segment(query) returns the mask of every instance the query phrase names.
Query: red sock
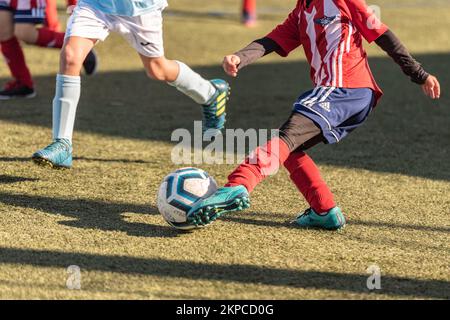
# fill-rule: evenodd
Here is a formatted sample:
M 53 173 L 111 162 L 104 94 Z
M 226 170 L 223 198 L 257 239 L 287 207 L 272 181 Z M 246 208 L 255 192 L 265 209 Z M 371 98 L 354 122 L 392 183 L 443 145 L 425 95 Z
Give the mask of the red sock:
M 265 178 L 277 172 L 280 165 L 288 158 L 290 151 L 288 145 L 282 140 L 278 138 L 274 138 L 265 145 L 256 149 L 228 178 L 228 183 L 224 186 L 234 186 L 241 185 L 245 186 L 248 192 L 252 192 L 255 187 Z
M 46 25 L 50 30 L 55 31 L 60 31 L 60 24 L 58 19 L 57 8 L 56 0 L 46 0 Z
M 256 0 L 243 0 L 243 14 L 254 18 L 256 17 Z
M 311 158 L 303 152 L 293 152 L 284 163 L 285 166 L 289 172 L 292 180 L 299 190 L 303 195 L 313 210 L 317 213 L 325 213 L 336 206 L 333 195 L 325 182 L 321 176 L 319 170 Z
M 14 37 L 6 41 L 1 42 L 1 50 L 4 57 L 7 63 L 11 73 L 14 78 L 22 84 L 28 87 L 33 88 L 33 81 L 29 70 L 26 64 L 25 58 L 21 47 L 16 37 Z
M 65 34 L 63 32 L 59 32 L 53 31 L 48 28 L 44 27 L 38 29 L 38 38 L 36 44 L 37 45 L 43 47 L 62 48 L 64 42 L 64 38 Z

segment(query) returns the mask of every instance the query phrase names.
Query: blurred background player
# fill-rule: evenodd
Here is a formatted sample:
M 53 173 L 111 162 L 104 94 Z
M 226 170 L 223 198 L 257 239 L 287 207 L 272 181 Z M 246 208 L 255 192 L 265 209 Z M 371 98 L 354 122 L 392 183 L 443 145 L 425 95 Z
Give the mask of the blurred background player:
M 56 31 L 62 31 L 60 22 L 58 18 L 57 7 L 57 1 L 55 0 L 46 0 L 46 16 L 45 25 L 50 29 Z M 77 0 L 68 0 L 66 1 L 67 7 L 68 9 L 75 6 L 77 4 Z
M 243 0 L 242 9 L 242 22 L 245 26 L 250 27 L 254 27 L 256 24 L 257 19 L 256 4 L 256 0 Z
M 4 89 L 0 91 L 0 100 L 5 100 L 13 98 L 33 98 L 36 94 L 33 81 L 30 71 L 27 66 L 24 54 L 19 42 L 19 40 L 23 41 L 28 44 L 49 48 L 62 48 L 64 40 L 64 33 L 53 29 L 60 29 L 54 20 L 57 19 L 56 6 L 55 2 L 50 1 L 51 27 L 45 25 L 46 17 L 46 2 L 33 0 L 0 0 L 0 39 L 1 51 L 10 70 L 13 80 L 9 82 L 5 85 Z M 96 57 L 94 53 L 90 52 L 84 64 L 86 74 L 94 74 L 96 67 Z M 75 1 L 69 1 L 71 5 Z
M 376 17 L 363 0 L 299 0 L 287 19 L 264 38 L 255 41 L 237 53 L 225 57 L 223 65 L 226 72 L 234 78 L 240 69 L 262 57 L 273 52 L 285 57 L 293 50 L 302 45 L 311 68 L 311 78 L 315 88 L 301 95 L 295 103 L 292 114 L 279 130 L 279 136 L 258 148 L 228 177 L 228 183 L 209 198 L 198 202 L 187 215 L 193 225 L 207 225 L 227 212 L 243 210 L 250 205 L 249 195 L 257 185 L 267 177 L 276 173 L 280 165 L 284 165 L 289 172 L 292 180 L 311 207 L 296 218 L 295 223 L 302 227 L 311 227 L 334 230 L 342 228 L 346 222 L 344 215 L 335 202 L 333 194 L 321 176 L 318 167 L 304 151 L 320 143 L 332 144 L 339 142 L 354 130 L 363 124 L 383 94 L 375 81 L 368 64 L 367 55 L 362 44 L 362 38 L 366 39 L 369 43 L 374 42 L 392 58 L 412 81 L 422 86 L 423 93 L 433 99 L 438 99 L 440 95 L 440 85 L 436 77 L 428 74 L 412 56 L 398 38 Z
M 122 35 L 138 53 L 145 69 L 150 77 L 159 81 L 163 81 L 176 88 L 202 106 L 204 118 L 203 125 L 204 136 L 213 138 L 224 127 L 226 102 L 229 95 L 229 85 L 223 80 L 217 79 L 209 81 L 204 79 L 185 64 L 179 61 L 165 59 L 163 37 L 163 23 L 162 12 L 168 4 L 166 0 L 144 0 L 139 2 L 130 0 L 80 0 L 68 23 L 66 34 L 66 40 L 61 56 L 60 71 L 56 79 L 56 91 L 53 103 L 53 142 L 44 149 L 37 151 L 32 157 L 35 163 L 55 168 L 70 168 L 72 164 L 72 138 L 76 112 L 81 90 L 80 73 L 82 62 L 97 42 L 105 40 L 110 32 L 114 31 Z

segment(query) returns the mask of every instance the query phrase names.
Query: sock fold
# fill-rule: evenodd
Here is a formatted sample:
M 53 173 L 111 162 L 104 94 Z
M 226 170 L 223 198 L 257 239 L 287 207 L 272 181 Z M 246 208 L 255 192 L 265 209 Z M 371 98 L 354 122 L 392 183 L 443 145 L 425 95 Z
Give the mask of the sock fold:
M 205 104 L 210 101 L 215 94 L 217 90 L 210 81 L 203 79 L 199 74 L 195 72 L 185 64 L 179 61 L 175 61 L 179 66 L 179 74 L 177 78 L 174 82 L 168 82 L 168 84 L 177 88 L 181 92 L 193 99 L 196 103 L 201 104 Z
M 318 168 L 310 157 L 303 152 L 293 152 L 284 163 L 284 165 L 289 172 L 291 179 L 305 198 L 314 211 L 319 214 L 327 212 L 336 206 L 333 194 L 321 176 Z
M 56 85 L 55 96 L 53 102 L 53 139 L 64 138 L 72 142 L 73 130 L 75 121 L 76 111 L 80 96 L 81 86 L 81 81 L 79 76 L 70 76 L 58 74 L 56 78 Z

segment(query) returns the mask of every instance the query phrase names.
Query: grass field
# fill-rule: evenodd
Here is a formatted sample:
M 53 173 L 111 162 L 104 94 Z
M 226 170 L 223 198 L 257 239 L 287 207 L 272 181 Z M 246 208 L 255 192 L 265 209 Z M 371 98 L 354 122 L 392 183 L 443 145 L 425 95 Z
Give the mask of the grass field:
M 168 86 L 147 80 L 136 55 L 121 38 L 114 35 L 97 47 L 101 60 L 100 73 L 93 78 L 83 78 L 83 89 L 74 137 L 75 167 L 69 171 L 53 171 L 36 167 L 30 161 L 31 154 L 48 143 L 51 136 L 51 104 L 58 61 L 58 51 L 26 47 L 26 55 L 37 84 L 38 96 L 35 100 L 0 102 L 0 298 L 39 299 L 217 299 L 335 299 L 339 298 L 378 299 L 450 299 L 450 99 L 447 91 L 450 85 L 450 6 L 447 1 L 371 0 L 382 7 L 382 18 L 400 37 L 427 69 L 440 78 L 443 90 L 441 101 L 433 102 L 424 97 L 419 87 L 409 82 L 394 64 L 375 47 L 369 49 L 373 71 L 386 93 L 379 107 L 364 126 L 339 145 L 319 147 L 311 152 L 349 219 L 349 224 L 344 231 L 335 233 L 292 228 L 287 222 L 307 206 L 283 171 L 257 188 L 252 197 L 252 208 L 243 213 L 231 215 L 208 228 L 188 234 L 180 234 L 165 223 L 155 208 L 157 190 L 164 176 L 177 167 L 169 162 L 172 146 L 170 135 L 175 128 L 191 128 L 201 116 L 199 107 Z M 167 55 L 186 62 L 207 77 L 224 77 L 219 66 L 224 54 L 233 52 L 267 32 L 280 21 L 294 4 L 294 0 L 261 0 L 261 21 L 256 29 L 244 29 L 238 22 L 238 1 L 205 1 L 173 0 L 166 14 L 165 37 Z M 299 51 L 287 59 L 271 56 L 244 70 L 238 79 L 232 80 L 233 94 L 228 113 L 228 128 L 277 128 L 289 114 L 292 103 L 299 94 L 311 87 L 303 54 Z M 382 289 L 370 293 L 366 286 L 367 268 L 374 263 L 382 269 Z M 66 289 L 67 269 L 71 265 L 81 266 L 82 290 Z M 223 184 L 233 165 L 210 165 L 202 167 Z M 0 81 L 6 81 L 9 75 L 5 64 L 0 64 Z

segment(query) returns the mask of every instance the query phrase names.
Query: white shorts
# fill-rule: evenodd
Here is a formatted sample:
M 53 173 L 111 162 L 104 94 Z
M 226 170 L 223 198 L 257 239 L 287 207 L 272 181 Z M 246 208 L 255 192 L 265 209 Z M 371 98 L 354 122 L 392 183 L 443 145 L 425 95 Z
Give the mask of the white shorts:
M 83 4 L 79 4 L 74 10 L 69 20 L 65 36 L 65 38 L 75 36 L 104 41 L 111 32 L 116 32 L 122 35 L 130 44 L 136 50 L 141 54 L 147 57 L 160 57 L 164 56 L 163 36 L 163 21 L 162 14 L 163 8 L 144 15 L 131 17 L 127 16 L 109 15 Z

